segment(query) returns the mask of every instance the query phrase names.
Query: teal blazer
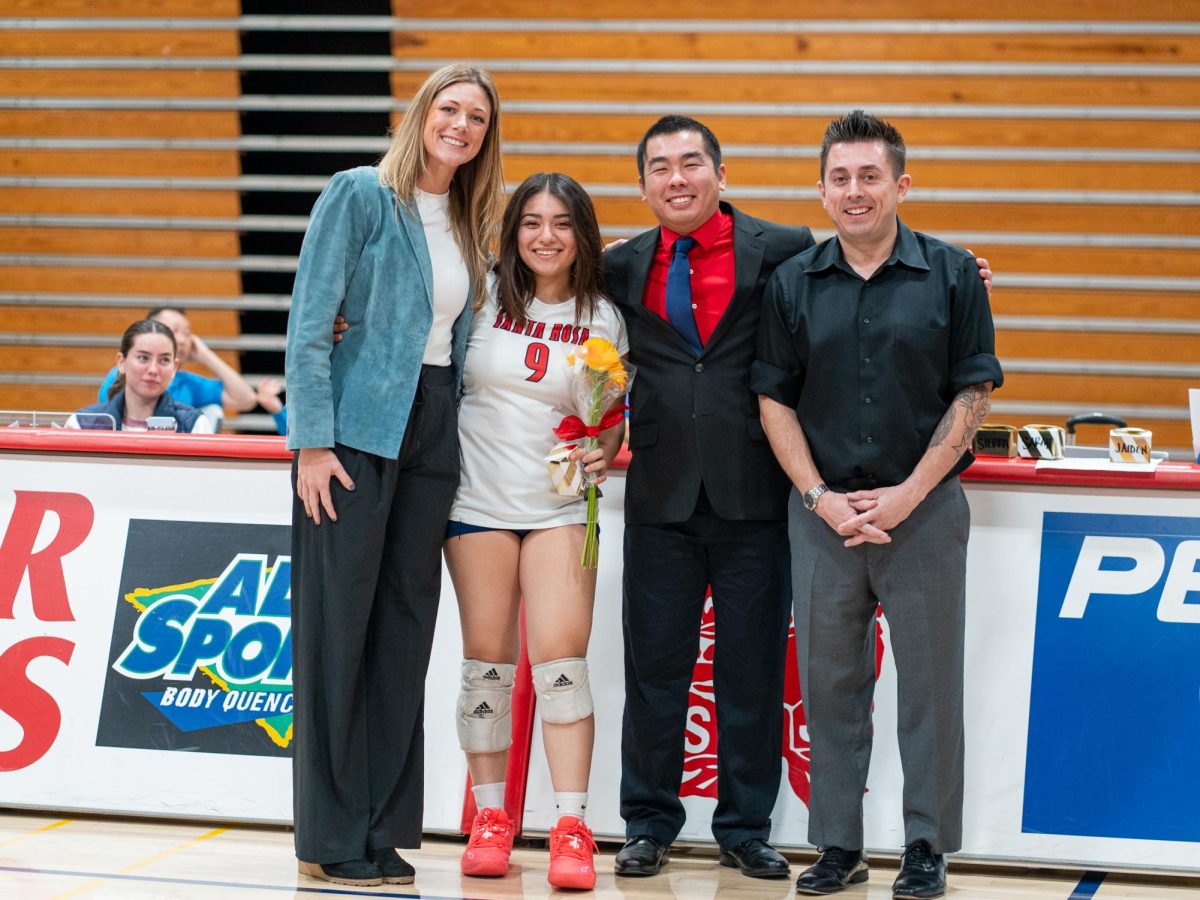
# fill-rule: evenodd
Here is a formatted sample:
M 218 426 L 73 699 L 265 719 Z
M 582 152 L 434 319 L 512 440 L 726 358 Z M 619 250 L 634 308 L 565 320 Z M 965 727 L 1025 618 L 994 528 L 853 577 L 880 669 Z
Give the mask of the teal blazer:
M 288 413 L 287 448 L 328 448 L 337 443 L 386 458 L 398 458 L 416 388 L 433 316 L 432 269 L 422 224 L 413 203 L 411 211 L 399 203 L 393 191 L 380 183 L 378 167 L 360 167 L 335 174 L 316 202 L 302 246 L 288 323 L 285 370 Z M 453 327 L 451 364 L 460 383 L 472 310 L 471 297 Z M 339 345 L 332 342 L 333 319 L 340 312 L 350 326 Z

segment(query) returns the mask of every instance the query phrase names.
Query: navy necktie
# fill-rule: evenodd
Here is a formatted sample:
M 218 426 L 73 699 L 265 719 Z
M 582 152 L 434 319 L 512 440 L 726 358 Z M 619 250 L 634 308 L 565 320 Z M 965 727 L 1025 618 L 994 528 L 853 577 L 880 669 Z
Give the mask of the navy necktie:
M 696 243 L 694 238 L 686 236 L 677 238 L 673 246 L 672 258 L 668 269 L 665 296 L 665 305 L 668 322 L 692 347 L 697 355 L 701 354 L 702 348 L 696 324 L 692 301 L 689 253 Z

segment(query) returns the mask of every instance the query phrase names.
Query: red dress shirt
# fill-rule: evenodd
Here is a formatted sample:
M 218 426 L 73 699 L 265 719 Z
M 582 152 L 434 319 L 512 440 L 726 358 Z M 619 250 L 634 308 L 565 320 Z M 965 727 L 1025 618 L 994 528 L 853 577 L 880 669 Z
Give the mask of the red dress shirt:
M 692 301 L 698 332 L 702 345 L 707 343 L 733 296 L 735 285 L 735 266 L 733 240 L 733 216 L 719 209 L 713 216 L 690 235 L 698 242 L 690 253 Z M 668 271 L 675 241 L 680 236 L 660 225 L 660 237 L 644 291 L 643 302 L 647 309 L 666 319 L 665 294 Z

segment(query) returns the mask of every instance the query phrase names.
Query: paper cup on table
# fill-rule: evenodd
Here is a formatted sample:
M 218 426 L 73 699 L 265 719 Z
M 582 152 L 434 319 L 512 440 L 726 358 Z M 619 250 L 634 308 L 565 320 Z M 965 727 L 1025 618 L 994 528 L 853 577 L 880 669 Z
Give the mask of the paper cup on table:
M 1189 389 L 1190 412 L 1193 455 L 1196 462 L 1200 463 L 1200 388 Z
M 1014 426 L 999 424 L 985 424 L 980 426 L 975 435 L 973 448 L 976 455 L 997 456 L 1011 458 L 1017 456 L 1017 430 Z
M 1109 461 L 1120 463 L 1147 463 L 1151 461 L 1152 438 L 1152 432 L 1138 428 L 1115 428 L 1109 431 Z
M 1038 424 L 1030 424 L 1021 427 L 1018 432 L 1018 453 L 1020 457 L 1039 459 L 1062 459 L 1065 442 L 1065 431 L 1061 426 Z

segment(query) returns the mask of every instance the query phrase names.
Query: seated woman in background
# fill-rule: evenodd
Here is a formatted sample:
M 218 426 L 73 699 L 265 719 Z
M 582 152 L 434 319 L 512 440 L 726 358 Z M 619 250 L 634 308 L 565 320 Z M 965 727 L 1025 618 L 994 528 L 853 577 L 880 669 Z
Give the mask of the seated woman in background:
M 175 337 L 177 361 L 176 374 L 169 384 L 168 392 L 175 401 L 198 408 L 212 423 L 215 430 L 219 430 L 226 406 L 241 412 L 247 412 L 255 407 L 256 400 L 254 390 L 242 375 L 221 359 L 191 328 L 190 322 L 182 309 L 177 307 L 156 307 L 148 312 L 145 318 L 157 321 L 168 327 Z M 119 373 L 115 367 L 109 371 L 99 389 L 98 398 L 102 403 L 111 395 L 110 390 Z M 218 377 L 212 378 L 185 371 L 182 367 L 190 361 L 206 367 Z
M 166 391 L 178 367 L 175 337 L 170 328 L 157 320 L 145 319 L 133 323 L 125 331 L 117 357 L 117 377 L 109 391 L 107 400 L 83 408 L 68 420 L 67 427 L 101 430 L 148 430 L 148 420 L 152 418 L 172 418 L 179 433 L 213 434 L 213 425 L 197 408 L 174 401 Z

